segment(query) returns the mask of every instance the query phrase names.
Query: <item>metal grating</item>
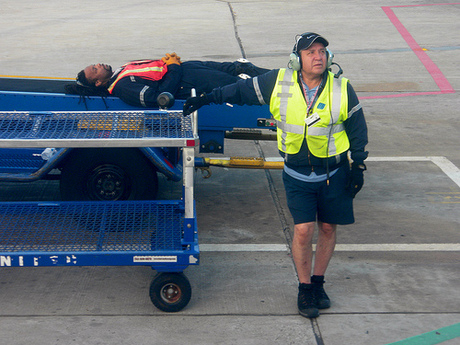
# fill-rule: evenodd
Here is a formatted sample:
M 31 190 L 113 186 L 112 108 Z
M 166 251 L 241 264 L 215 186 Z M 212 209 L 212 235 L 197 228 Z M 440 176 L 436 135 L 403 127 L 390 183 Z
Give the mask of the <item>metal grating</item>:
M 34 152 L 27 152 L 20 149 L 15 149 L 14 151 L 4 152 L 0 152 L 0 171 L 4 172 L 4 171 L 9 169 L 13 172 L 18 172 L 18 170 L 30 170 L 34 171 L 42 167 L 46 163 L 37 152 L 34 156 Z
M 0 112 L 0 139 L 16 140 L 21 139 L 114 139 L 169 138 L 182 139 L 193 138 L 193 131 L 190 117 L 183 117 L 181 111 L 102 111 L 95 112 Z
M 73 202 L 51 203 L 26 202 L 0 203 L 0 252 L 55 252 L 59 251 L 70 252 L 145 251 L 182 250 L 181 243 L 184 217 L 183 204 L 179 201 L 131 201 L 119 202 Z

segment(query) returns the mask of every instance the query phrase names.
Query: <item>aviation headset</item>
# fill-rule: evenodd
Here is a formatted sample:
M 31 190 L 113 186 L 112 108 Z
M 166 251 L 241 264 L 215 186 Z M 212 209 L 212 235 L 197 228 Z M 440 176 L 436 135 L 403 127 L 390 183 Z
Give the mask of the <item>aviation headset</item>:
M 312 35 L 316 37 L 313 40 L 310 45 L 314 43 L 319 37 L 322 42 L 328 42 L 323 37 L 315 33 L 311 32 L 307 32 L 300 35 L 295 35 L 296 42 L 293 48 L 293 50 L 289 57 L 288 67 L 293 69 L 298 72 L 301 68 L 301 61 L 298 49 L 298 44 L 303 38 L 307 38 Z M 333 63 L 334 54 L 326 48 L 327 68 L 328 70 Z

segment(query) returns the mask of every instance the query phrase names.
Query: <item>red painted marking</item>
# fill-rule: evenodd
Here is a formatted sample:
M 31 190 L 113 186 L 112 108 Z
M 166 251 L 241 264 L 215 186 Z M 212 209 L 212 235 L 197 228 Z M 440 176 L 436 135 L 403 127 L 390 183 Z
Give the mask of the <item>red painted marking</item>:
M 430 95 L 450 93 L 455 93 L 455 91 L 447 79 L 434 62 L 429 57 L 427 54 L 419 45 L 397 17 L 391 8 L 395 7 L 399 8 L 404 7 L 433 6 L 444 5 L 459 5 L 460 3 L 443 3 L 441 4 L 428 4 L 412 5 L 390 6 L 386 6 L 382 7 L 383 10 L 403 38 L 425 67 L 436 83 L 440 90 L 435 92 L 425 92 L 407 93 L 390 95 L 378 96 L 360 97 L 360 99 L 387 98 L 412 96 L 425 95 Z
M 359 99 L 371 99 L 388 98 L 407 97 L 412 96 L 431 95 L 435 95 L 449 93 L 453 93 L 456 91 L 449 92 L 437 91 L 433 91 L 431 92 L 417 92 L 409 93 L 393 94 L 389 95 L 371 96 L 367 96 L 361 97 L 360 95 Z

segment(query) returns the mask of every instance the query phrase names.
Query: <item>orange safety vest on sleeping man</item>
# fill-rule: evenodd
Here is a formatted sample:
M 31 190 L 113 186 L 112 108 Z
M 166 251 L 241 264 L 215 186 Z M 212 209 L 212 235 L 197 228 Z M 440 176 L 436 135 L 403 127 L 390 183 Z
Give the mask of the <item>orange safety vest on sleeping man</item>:
M 122 71 L 118 75 L 115 80 L 108 88 L 108 90 L 111 95 L 114 88 L 118 81 L 124 78 L 129 76 L 138 77 L 149 80 L 156 81 L 161 80 L 167 71 L 167 65 L 161 60 L 141 60 L 137 61 L 134 61 L 124 65 Z

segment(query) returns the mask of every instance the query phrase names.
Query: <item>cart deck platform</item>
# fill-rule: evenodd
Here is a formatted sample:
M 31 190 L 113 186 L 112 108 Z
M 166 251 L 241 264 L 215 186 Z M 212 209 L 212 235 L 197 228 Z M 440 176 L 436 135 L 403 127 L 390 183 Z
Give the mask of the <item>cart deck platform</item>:
M 194 146 L 194 142 L 187 142 L 195 139 L 190 118 L 182 117 L 182 112 L 176 111 L 98 111 L 96 112 L 0 112 L 0 147 L 7 147 L 107 147 L 143 147 L 147 146 L 156 147 L 175 147 Z
M 160 272 L 151 283 L 150 296 L 155 306 L 164 311 L 179 311 L 188 303 L 191 296 L 191 286 L 182 271 L 190 265 L 199 264 L 199 253 L 197 227 L 193 197 L 194 151 L 198 141 L 194 117 L 183 117 L 181 112 L 152 111 L 105 112 L 0 112 L 0 147 L 26 148 L 39 147 L 181 147 L 183 158 L 183 196 L 181 200 L 48 202 L 0 202 L 0 267 L 75 266 L 118 266 L 140 265 L 149 266 Z
M 25 266 L 63 266 L 148 265 L 158 271 L 183 271 L 187 266 L 198 262 L 198 250 L 195 237 L 185 241 L 182 231 L 184 220 L 184 207 L 181 201 L 124 201 L 120 202 L 64 202 L 60 203 L 34 202 L 16 202 L 0 203 L 0 266 L 20 267 Z

